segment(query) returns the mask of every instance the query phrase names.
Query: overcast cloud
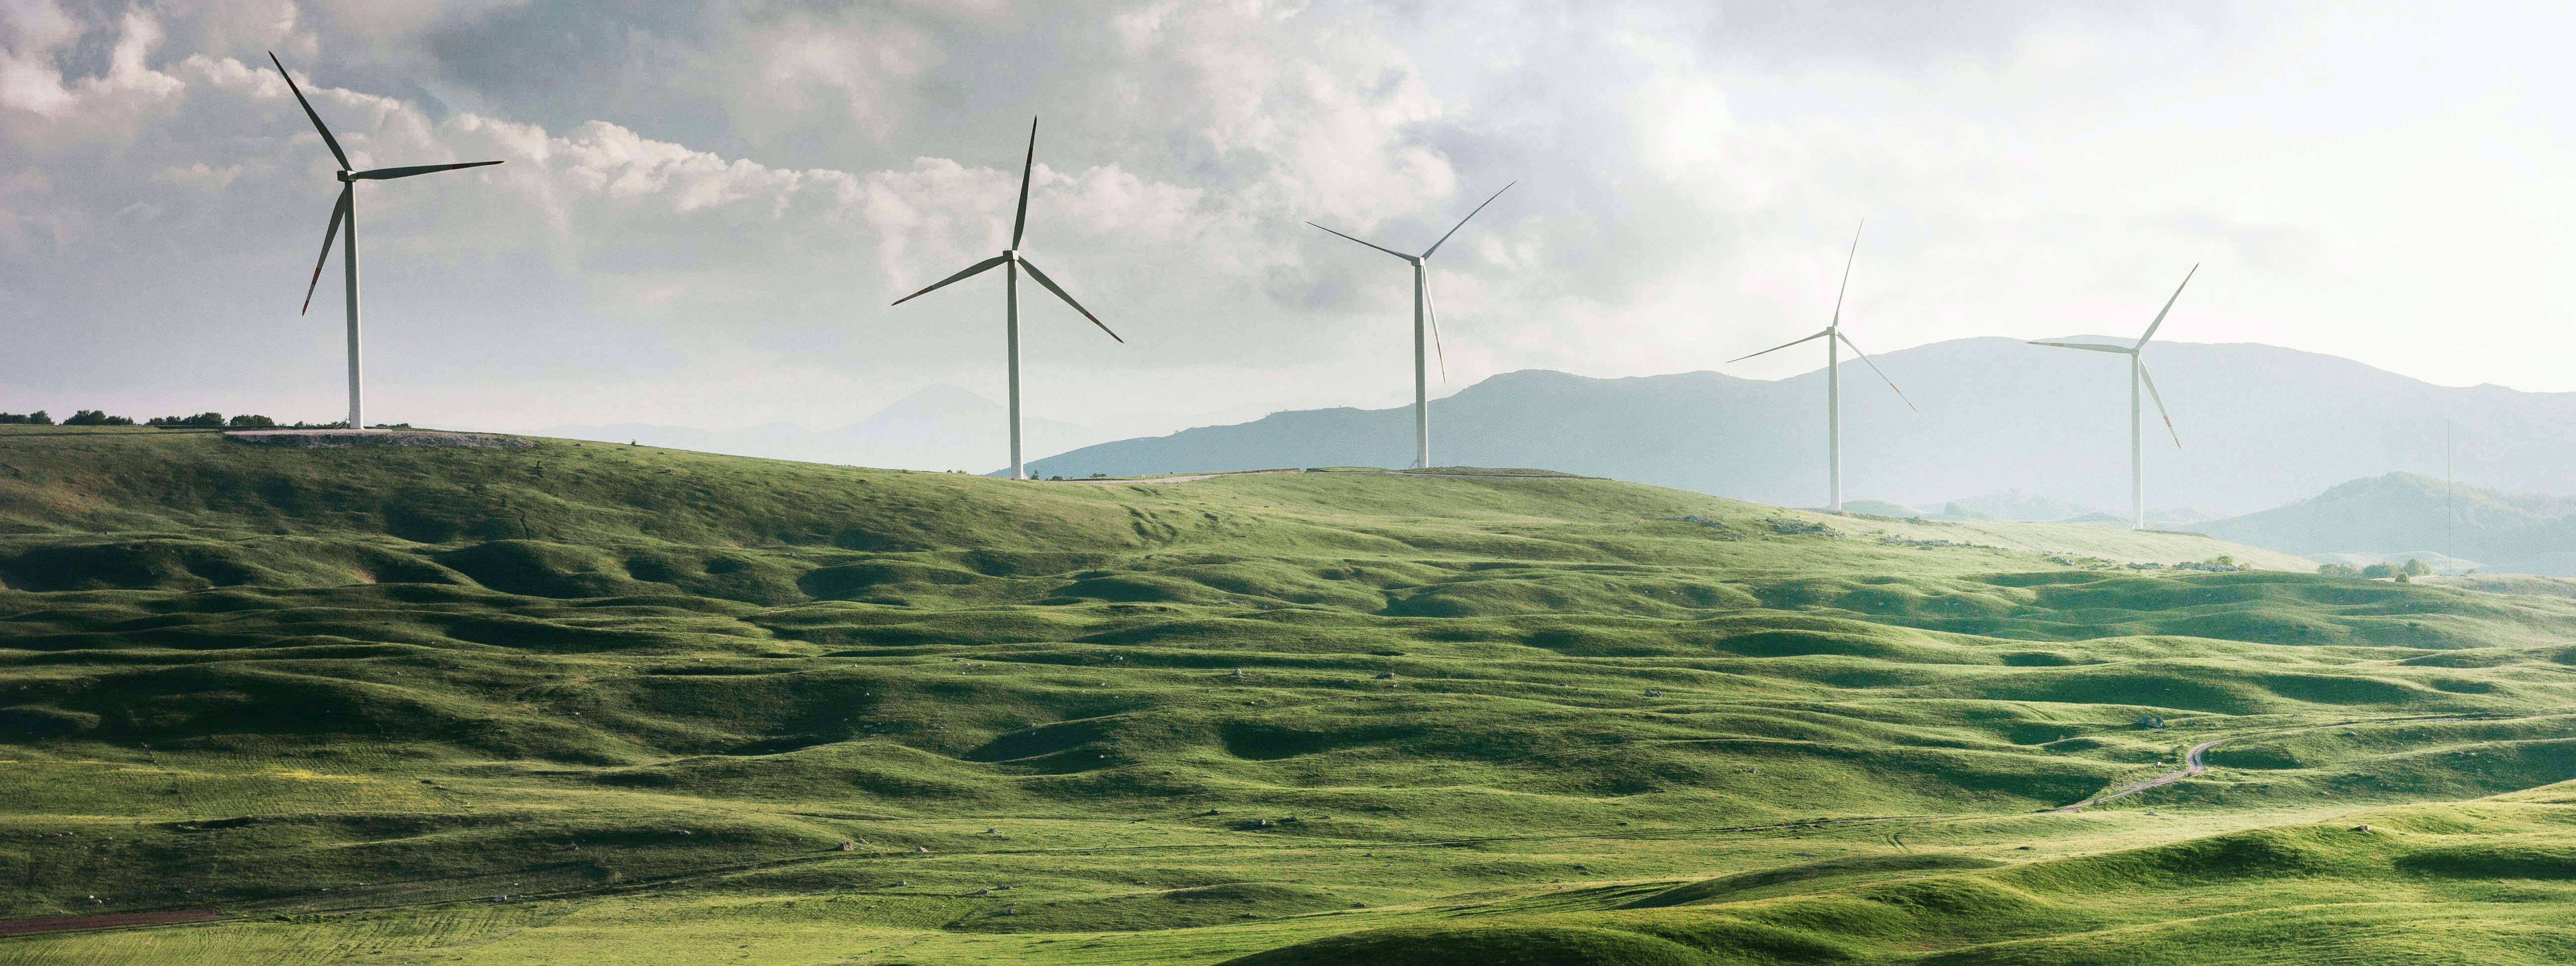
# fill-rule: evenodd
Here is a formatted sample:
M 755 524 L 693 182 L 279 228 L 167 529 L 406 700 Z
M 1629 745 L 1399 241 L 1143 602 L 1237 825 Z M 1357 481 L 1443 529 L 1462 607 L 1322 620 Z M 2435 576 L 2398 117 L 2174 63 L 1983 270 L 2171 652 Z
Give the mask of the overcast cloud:
M 576 5 L 495 1 L 133 4 L 0 1 L 0 410 L 102 406 L 140 417 L 212 408 L 327 420 L 342 410 L 336 265 L 308 317 L 295 314 L 333 196 L 332 162 L 262 53 L 283 57 L 361 166 L 503 158 L 504 166 L 360 186 L 372 417 L 521 431 L 572 422 L 840 426 L 933 382 L 1001 396 L 1000 280 L 982 278 L 893 309 L 892 299 L 1003 248 L 1028 118 L 1042 115 L 1027 253 L 1128 339 L 1118 346 L 1060 306 L 1032 303 L 1024 323 L 1031 411 L 1067 422 L 1161 430 L 1286 407 L 1393 404 L 1410 396 L 1404 265 L 1304 226 L 1309 218 L 1396 248 L 1419 249 L 1496 187 L 1519 182 L 1434 261 L 1452 389 L 1516 368 L 1616 377 L 1709 368 L 1770 379 L 1820 364 L 1794 352 L 1726 368 L 1720 361 L 1821 327 L 1853 223 L 1869 218 L 1846 319 L 1871 351 L 1965 336 L 2136 332 L 2191 264 L 2205 265 L 2165 332 L 2176 341 L 2260 341 L 2337 354 L 2440 383 L 2576 391 L 2570 262 L 2571 13 L 2562 5 L 1839 3 L 761 3 Z

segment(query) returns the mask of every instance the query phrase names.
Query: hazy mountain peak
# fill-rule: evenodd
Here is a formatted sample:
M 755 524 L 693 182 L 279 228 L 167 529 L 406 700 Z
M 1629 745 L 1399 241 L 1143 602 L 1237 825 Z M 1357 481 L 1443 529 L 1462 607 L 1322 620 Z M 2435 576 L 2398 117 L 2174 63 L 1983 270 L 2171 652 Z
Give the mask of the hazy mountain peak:
M 2304 498 L 2347 480 L 2401 470 L 2437 476 L 2443 468 L 2445 419 L 2450 422 L 2455 472 L 2496 486 L 2539 491 L 2568 478 L 2576 445 L 2576 395 L 2437 386 L 2334 356 L 2261 344 L 2158 341 L 2148 354 L 2173 430 L 2148 405 L 2142 427 L 2149 506 L 2204 508 L 2194 516 L 2249 513 Z M 2082 508 L 2125 513 L 2130 497 L 2130 392 L 2114 361 L 2086 366 L 2075 353 L 1999 336 L 1939 342 L 1872 356 L 1917 409 L 1880 384 L 1867 367 L 1845 362 L 1843 429 L 1846 495 L 1932 510 L 1967 495 L 2016 490 Z M 1491 377 L 1431 403 L 1435 463 L 1538 467 L 1644 482 L 1780 505 L 1817 507 L 1827 499 L 1823 371 L 1771 381 L 1707 371 L 1604 380 L 1548 370 L 1523 370 Z M 1342 408 L 1279 412 L 1256 421 L 1086 447 L 1032 464 L 1037 471 L 1070 476 L 1325 465 L 1406 465 L 1413 445 L 1408 406 L 1369 410 Z M 2065 336 L 2133 345 L 2134 336 Z

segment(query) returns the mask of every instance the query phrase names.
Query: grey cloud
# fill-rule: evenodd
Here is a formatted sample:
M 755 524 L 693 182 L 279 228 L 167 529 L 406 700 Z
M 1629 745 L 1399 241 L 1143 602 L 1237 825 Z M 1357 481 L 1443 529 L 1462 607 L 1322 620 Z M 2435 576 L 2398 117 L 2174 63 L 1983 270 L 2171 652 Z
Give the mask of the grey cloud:
M 1458 378 L 1537 365 L 1617 375 L 1704 367 L 1821 314 L 1850 222 L 1873 216 L 1853 299 L 1874 348 L 2125 315 L 2177 265 L 2222 259 L 2200 311 L 2215 332 L 2309 334 L 2312 318 L 2391 312 L 2354 291 L 2412 253 L 2376 216 L 2425 225 L 2418 210 L 2332 204 L 2282 171 L 2365 179 L 2414 132 L 2366 127 L 2330 150 L 2248 133 L 2331 106 L 2339 119 L 2389 86 L 2342 24 L 2223 7 L 2025 4 L 884 4 L 144 3 L 75 4 L 19 3 L 0 23 L 0 312 L 47 333 L 28 367 L 0 374 L 0 408 L 46 404 L 76 389 L 174 411 L 234 399 L 329 400 L 331 326 L 291 313 L 329 202 L 328 162 L 259 53 L 285 55 L 356 149 L 397 163 L 507 156 L 502 168 L 368 187 L 369 283 L 388 391 L 424 412 L 479 423 L 844 421 L 932 381 L 986 387 L 998 369 L 998 292 L 980 280 L 891 311 L 886 301 L 1001 247 L 1028 117 L 1044 115 L 1029 251 L 1134 343 L 1114 346 L 1071 318 L 1032 312 L 1033 394 L 1102 412 L 1218 412 L 1265 398 L 1380 403 L 1401 395 L 1405 283 L 1400 266 L 1302 225 L 1310 218 L 1401 247 L 1425 245 L 1495 186 L 1521 179 L 1435 266 Z M 2342 89 L 2281 82 L 2283 49 Z M 2396 352 L 2386 327 L 2352 335 L 2355 355 Z M 1126 389 L 1116 401 L 1086 391 L 1107 371 Z

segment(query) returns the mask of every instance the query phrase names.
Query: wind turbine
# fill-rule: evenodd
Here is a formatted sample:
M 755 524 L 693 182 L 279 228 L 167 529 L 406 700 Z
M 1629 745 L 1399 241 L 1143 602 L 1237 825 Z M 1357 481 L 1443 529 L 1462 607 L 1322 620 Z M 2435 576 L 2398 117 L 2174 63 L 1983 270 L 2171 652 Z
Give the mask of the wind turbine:
M 893 303 L 897 305 L 1001 265 L 1006 267 L 1006 336 L 1009 391 L 1009 430 L 1012 479 L 1027 479 L 1022 456 L 1018 286 L 1018 274 L 1024 267 L 1031 277 L 1122 345 L 1124 341 L 1017 251 L 1024 233 L 1033 160 L 1037 120 L 1033 118 L 1029 144 L 1010 246 L 995 257 L 982 261 Z
M 1839 318 L 1861 230 L 1857 227 L 1831 319 L 1826 329 L 1786 344 L 1728 361 L 1732 363 L 1794 346 L 1819 338 L 1827 340 L 1828 424 L 1830 495 L 1829 513 L 1843 514 L 1842 464 L 1839 437 L 1840 410 L 1839 397 L 1839 348 L 1846 345 L 1893 389 L 1911 410 L 1915 408 L 1895 385 L 1839 328 Z
M 2140 387 L 2153 399 L 2173 438 L 2176 446 L 2180 448 L 2179 438 L 2144 365 L 2141 351 L 2162 324 L 2174 303 L 2197 269 L 2195 264 L 2137 343 L 2129 347 L 2084 343 L 2038 342 L 2032 344 L 2128 355 L 2131 361 L 2133 529 L 2146 529 L 2143 483 L 2143 459 Z
M 1414 468 L 1430 468 L 1425 323 L 1429 323 L 1431 348 L 1439 353 L 1443 378 L 1445 383 L 1445 348 L 1440 347 L 1434 306 L 1427 280 L 1426 262 L 1445 242 L 1486 206 L 1517 181 L 1506 185 L 1472 211 L 1438 241 L 1419 256 L 1409 255 L 1368 242 L 1309 221 L 1311 226 L 1402 259 L 1411 265 L 1414 284 L 1414 342 L 1416 369 L 1416 388 L 1414 410 L 1417 441 Z
M 346 154 L 272 51 L 271 58 L 325 144 L 341 166 L 335 177 L 343 186 L 335 205 L 301 313 L 309 312 L 310 302 L 336 235 L 343 249 L 347 326 L 347 357 L 349 394 L 348 429 L 363 430 L 362 405 L 359 274 L 354 207 L 354 186 L 358 180 L 389 180 L 449 170 L 501 164 L 495 161 L 397 167 L 354 171 Z

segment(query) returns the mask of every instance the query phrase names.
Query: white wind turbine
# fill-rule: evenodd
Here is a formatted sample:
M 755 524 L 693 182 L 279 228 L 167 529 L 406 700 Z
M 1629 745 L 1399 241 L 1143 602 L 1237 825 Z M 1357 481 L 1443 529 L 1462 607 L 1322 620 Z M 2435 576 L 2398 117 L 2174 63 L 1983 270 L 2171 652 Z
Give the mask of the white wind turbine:
M 1830 513 L 1843 514 L 1843 488 L 1841 451 L 1839 439 L 1840 408 L 1839 399 L 1839 347 L 1847 345 L 1913 409 L 1913 405 L 1894 384 L 1839 328 L 1839 318 L 1861 230 L 1857 228 L 1838 293 L 1833 316 L 1826 329 L 1794 341 L 1729 361 L 1735 362 L 1787 348 L 1819 338 L 1827 340 L 1828 428 Z
M 1443 377 L 1445 382 L 1445 350 L 1439 346 L 1436 314 L 1427 280 L 1426 260 L 1467 222 L 1516 182 L 1511 182 L 1488 198 L 1420 256 L 1409 255 L 1368 242 L 1309 221 L 1311 226 L 1402 259 L 1411 264 L 1414 283 L 1414 342 L 1416 369 L 1416 388 L 1414 411 L 1417 442 L 1414 467 L 1426 469 L 1430 467 L 1425 326 L 1427 320 L 1430 328 L 1430 348 L 1439 352 Z
M 2137 343 L 2128 347 L 2083 343 L 2035 342 L 2030 344 L 2122 354 L 2130 358 L 2132 417 L 2133 528 L 2146 529 L 2143 481 L 2142 413 L 2140 387 L 2153 399 L 2173 438 L 2176 446 L 2180 448 L 2179 438 L 2143 362 L 2142 349 L 2155 333 L 2197 269 L 2195 264 Z
M 999 266 L 1006 266 L 1006 333 L 1009 409 L 1009 434 L 1012 479 L 1027 479 L 1022 454 L 1021 409 L 1017 283 L 1020 270 L 1025 269 L 1032 278 L 1123 345 L 1124 341 L 1017 251 L 1024 233 L 1033 160 L 1037 120 L 1033 118 L 1029 144 L 1010 246 L 997 256 L 973 265 L 934 284 L 894 302 L 893 306 Z
M 347 423 L 349 430 L 363 430 L 362 408 L 359 271 L 354 208 L 354 186 L 358 180 L 389 180 L 449 170 L 501 164 L 495 161 L 396 167 L 353 172 L 350 160 L 273 52 L 271 58 L 340 167 L 335 178 L 344 185 L 334 206 L 319 259 L 310 282 L 301 314 L 308 309 L 335 236 L 342 245 L 346 307 L 347 363 L 349 403 Z

